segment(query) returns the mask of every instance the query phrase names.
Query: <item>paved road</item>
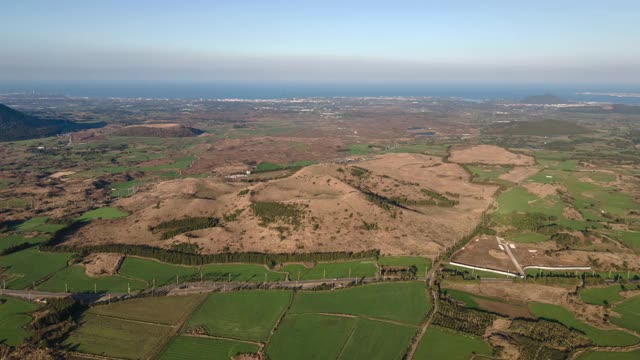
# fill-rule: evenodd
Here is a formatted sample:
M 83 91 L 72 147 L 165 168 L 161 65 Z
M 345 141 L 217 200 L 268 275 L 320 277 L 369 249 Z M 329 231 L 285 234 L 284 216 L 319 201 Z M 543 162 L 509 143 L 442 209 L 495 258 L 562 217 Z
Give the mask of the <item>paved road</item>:
M 525 275 L 524 271 L 511 251 L 509 244 L 505 242 L 503 242 L 504 239 L 496 236 L 499 245 L 501 245 L 505 250 L 516 268 L 516 269 L 521 276 Z

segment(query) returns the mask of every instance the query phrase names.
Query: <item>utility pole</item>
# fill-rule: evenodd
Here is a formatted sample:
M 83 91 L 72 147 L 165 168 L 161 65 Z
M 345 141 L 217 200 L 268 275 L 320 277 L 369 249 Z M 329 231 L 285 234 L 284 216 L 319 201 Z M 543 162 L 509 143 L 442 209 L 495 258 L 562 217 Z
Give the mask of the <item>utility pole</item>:
M 68 286 L 66 282 L 65 283 L 65 293 L 69 292 L 68 291 Z
M 98 284 L 94 283 L 94 294 L 98 293 L 97 292 L 97 285 Z
M 153 278 L 152 291 L 152 296 L 156 295 L 155 294 L 155 277 Z
M 179 277 L 177 273 L 176 278 L 176 286 L 178 286 L 179 282 Z
M 128 295 L 131 296 L 130 282 L 129 284 L 128 282 Z
M 203 274 L 204 273 L 200 272 L 200 278 L 202 284 L 203 282 Z
M 265 280 L 264 281 L 266 284 L 267 280 L 267 274 L 266 271 L 264 275 L 265 275 Z
M 326 269 L 324 269 L 323 272 L 323 281 L 326 277 Z

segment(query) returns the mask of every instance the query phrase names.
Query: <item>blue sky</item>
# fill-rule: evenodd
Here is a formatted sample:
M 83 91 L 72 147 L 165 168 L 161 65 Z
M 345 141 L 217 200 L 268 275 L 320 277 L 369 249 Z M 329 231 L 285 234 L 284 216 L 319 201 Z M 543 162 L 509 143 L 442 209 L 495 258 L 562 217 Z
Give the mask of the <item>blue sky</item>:
M 115 80 L 228 81 L 375 81 L 448 82 L 603 82 L 640 83 L 640 1 L 540 1 L 443 1 L 241 1 L 137 1 L 21 0 L 4 3 L 0 12 L 0 80 Z

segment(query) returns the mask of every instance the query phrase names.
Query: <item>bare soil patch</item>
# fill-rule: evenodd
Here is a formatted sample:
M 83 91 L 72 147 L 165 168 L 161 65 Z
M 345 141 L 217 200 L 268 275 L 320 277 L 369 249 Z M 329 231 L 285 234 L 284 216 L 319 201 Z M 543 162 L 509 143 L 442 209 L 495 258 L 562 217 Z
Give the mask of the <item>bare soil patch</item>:
M 570 291 L 567 289 L 536 284 L 525 283 L 495 282 L 481 281 L 479 282 L 447 282 L 445 287 L 468 292 L 474 294 L 505 299 L 523 303 L 532 302 L 539 302 L 555 304 L 565 304 L 567 295 Z
M 482 308 L 488 311 L 503 315 L 508 316 L 512 318 L 533 318 L 533 315 L 529 311 L 525 304 L 516 304 L 504 303 L 473 297 L 474 301 Z
M 499 176 L 499 179 L 510 181 L 514 183 L 520 183 L 530 177 L 536 174 L 540 170 L 536 167 L 530 166 L 516 166 L 510 171 L 506 173 Z
M 85 272 L 88 276 L 111 275 L 116 274 L 123 259 L 123 255 L 112 253 L 93 253 L 88 256 L 83 260 L 81 264 L 85 267 Z
M 492 145 L 476 145 L 476 146 L 456 148 L 457 149 L 452 150 L 449 160 L 456 163 L 476 163 L 494 165 L 511 165 L 530 166 L 535 164 L 534 158 L 526 155 L 514 153 L 500 147 Z

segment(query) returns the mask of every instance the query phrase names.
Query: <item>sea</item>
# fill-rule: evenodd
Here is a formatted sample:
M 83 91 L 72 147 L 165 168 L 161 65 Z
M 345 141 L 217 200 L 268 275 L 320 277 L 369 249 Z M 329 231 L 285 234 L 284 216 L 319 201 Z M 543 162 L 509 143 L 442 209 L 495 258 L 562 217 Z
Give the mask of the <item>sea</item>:
M 426 83 L 422 84 L 384 83 L 356 84 L 338 83 L 334 84 L 324 83 L 228 82 L 204 83 L 170 82 L 143 82 L 101 81 L 99 82 L 40 82 L 0 83 L 0 94 L 13 94 L 18 93 L 44 95 L 56 95 L 74 97 L 105 98 L 191 99 L 278 99 L 301 98 L 362 97 L 425 97 L 458 98 L 475 101 L 498 100 L 515 100 L 533 95 L 552 94 L 568 100 L 576 101 L 616 103 L 640 105 L 640 85 L 574 84 L 559 85 L 529 84 L 444 84 Z M 614 94 L 636 94 L 637 97 L 603 95 Z

